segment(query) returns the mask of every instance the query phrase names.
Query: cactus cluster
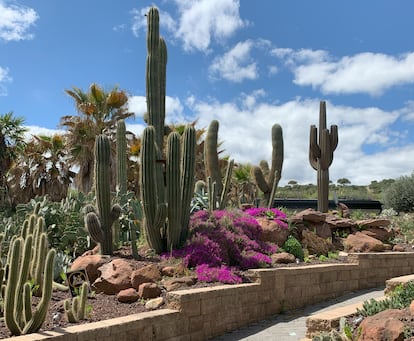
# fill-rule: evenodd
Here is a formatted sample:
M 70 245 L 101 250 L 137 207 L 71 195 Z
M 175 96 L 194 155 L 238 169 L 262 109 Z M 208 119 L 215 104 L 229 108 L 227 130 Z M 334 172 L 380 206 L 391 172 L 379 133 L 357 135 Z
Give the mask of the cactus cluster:
M 167 149 L 164 154 L 166 76 L 167 50 L 165 42 L 159 34 L 159 13 L 157 8 L 151 7 L 147 16 L 148 26 L 147 41 L 146 89 L 147 103 L 147 120 L 148 126 L 144 130 L 142 137 L 141 162 L 140 178 L 145 234 L 150 247 L 159 253 L 179 246 L 187 238 L 191 202 L 194 185 L 196 137 L 194 126 L 186 126 L 182 137 L 176 131 L 169 134 L 167 140 Z
M 24 222 L 21 235 L 13 238 L 8 254 L 6 263 L 7 277 L 2 292 L 4 292 L 4 319 L 7 327 L 13 335 L 29 334 L 38 331 L 41 327 L 46 317 L 53 290 L 53 281 L 54 275 L 53 270 L 56 251 L 53 249 L 48 249 L 47 237 L 44 231 L 44 218 L 37 216 L 40 204 L 31 216 Z M 32 292 L 42 296 L 34 310 L 32 310 Z
M 209 210 L 224 209 L 228 200 L 228 194 L 231 183 L 232 173 L 234 166 L 234 159 L 229 160 L 223 182 L 222 184 L 221 168 L 219 164 L 218 151 L 218 137 L 219 123 L 217 120 L 213 120 L 210 124 L 208 128 L 204 146 L 204 157 L 206 170 L 209 201 Z
M 278 184 L 281 178 L 282 169 L 284 158 L 284 149 L 282 127 L 278 124 L 273 124 L 271 133 L 272 141 L 272 156 L 271 167 L 270 171 L 267 161 L 263 160 L 260 162 L 260 166 L 253 167 L 252 170 L 253 176 L 257 186 L 264 194 L 264 198 L 267 206 L 269 208 L 273 207 L 273 201 Z
M 110 147 L 109 138 L 105 135 L 101 134 L 96 137 L 94 149 L 95 161 L 95 177 L 94 181 L 97 206 L 97 210 L 91 205 L 85 206 L 85 225 L 92 239 L 100 245 L 100 250 L 102 254 L 109 255 L 113 255 L 113 240 L 112 225 L 118 218 L 121 212 L 121 207 L 117 204 L 111 205 L 110 180 Z
M 80 287 L 79 292 L 77 296 L 71 299 L 66 299 L 64 302 L 64 308 L 65 314 L 69 322 L 75 323 L 86 318 L 87 308 L 86 304 L 89 288 L 88 282 L 83 282 Z
M 337 125 L 331 125 L 330 130 L 327 129 L 326 120 L 326 101 L 320 101 L 319 126 L 319 136 L 318 134 L 318 130 L 315 125 L 311 125 L 310 130 L 310 136 L 309 159 L 311 165 L 317 172 L 318 204 L 318 211 L 326 213 L 328 211 L 329 181 L 329 168 L 332 163 L 334 150 L 336 149 L 338 142 L 338 129 Z

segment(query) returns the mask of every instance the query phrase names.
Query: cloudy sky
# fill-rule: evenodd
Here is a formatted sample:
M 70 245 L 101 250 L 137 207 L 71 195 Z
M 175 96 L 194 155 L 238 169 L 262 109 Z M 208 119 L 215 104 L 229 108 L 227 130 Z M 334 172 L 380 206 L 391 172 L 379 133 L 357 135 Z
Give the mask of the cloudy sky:
M 59 128 L 60 116 L 77 114 L 74 103 L 63 91 L 75 86 L 87 91 L 90 84 L 95 82 L 111 90 L 115 85 L 129 93 L 129 109 L 135 112 L 136 118 L 128 122 L 129 129 L 140 135 L 144 126 L 142 116 L 145 111 L 146 12 L 152 4 L 160 9 L 160 31 L 166 40 L 168 48 L 167 83 L 167 122 L 182 123 L 198 119 L 198 128 L 206 128 L 213 118 L 220 121 L 219 137 L 227 154 L 238 162 L 258 163 L 262 159 L 271 160 L 271 126 L 278 122 L 283 128 L 285 156 L 281 185 L 293 180 L 303 184 L 316 182 L 316 173 L 308 163 L 309 126 L 318 123 L 319 101 L 327 101 L 328 125 L 338 124 L 339 142 L 330 171 L 331 181 L 346 177 L 352 184 L 365 185 L 373 181 L 410 175 L 414 169 L 414 46 L 412 37 L 414 2 L 409 0 L 287 1 L 253 0 L 163 0 L 157 1 L 65 0 L 0 0 L 0 115 L 12 111 L 17 116 L 22 116 L 33 133 L 50 133 Z

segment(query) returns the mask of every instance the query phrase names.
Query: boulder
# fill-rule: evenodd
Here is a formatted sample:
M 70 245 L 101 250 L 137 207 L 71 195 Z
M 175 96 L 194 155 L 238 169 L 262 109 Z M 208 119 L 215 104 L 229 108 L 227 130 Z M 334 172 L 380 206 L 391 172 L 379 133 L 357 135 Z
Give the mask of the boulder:
M 120 290 L 122 291 L 118 292 L 117 297 L 118 301 L 122 303 L 131 303 L 135 302 L 139 299 L 139 295 L 137 291 L 133 288 L 127 288 L 129 289 Z
M 308 230 L 304 230 L 303 232 L 302 230 L 302 238 L 301 242 L 302 246 L 308 250 L 309 254 L 316 255 L 327 255 L 329 251 L 333 249 L 333 246 L 331 241 L 327 239 L 322 238 L 318 236 L 313 232 Z
M 100 277 L 94 281 L 92 285 L 96 292 L 102 292 L 108 295 L 112 295 L 116 294 L 122 290 L 132 287 L 131 280 L 131 275 L 133 270 L 131 265 L 126 261 L 122 259 L 114 259 L 110 262 L 105 264 L 98 269 L 101 273 Z
M 379 252 L 385 250 L 384 244 L 379 240 L 369 236 L 360 232 L 356 232 L 355 234 L 350 234 L 344 241 L 344 246 L 346 251 L 351 252 Z
M 106 256 L 94 254 L 87 255 L 81 256 L 75 259 L 71 265 L 70 271 L 80 270 L 81 269 L 85 269 L 87 273 L 90 283 L 92 283 L 99 277 L 100 273 L 99 268 L 106 263 L 107 263 L 108 259 Z
M 386 242 L 394 237 L 394 235 L 391 230 L 381 227 L 377 227 L 373 226 L 375 227 L 368 227 L 361 231 L 362 233 L 367 234 L 367 235 L 382 241 L 382 242 Z
M 161 288 L 155 283 L 150 282 L 152 283 L 143 283 L 139 286 L 138 293 L 139 297 L 143 299 L 150 299 L 158 297 L 161 295 Z
M 148 300 L 145 304 L 145 308 L 149 310 L 153 310 L 158 309 L 163 303 L 164 305 L 164 298 L 162 297 L 158 297 L 153 299 Z
M 291 221 L 293 222 L 304 221 L 315 223 L 324 222 L 327 216 L 325 213 L 322 213 L 313 209 L 310 208 L 305 210 L 298 213 L 291 217 Z
M 279 225 L 276 220 L 268 219 L 264 217 L 258 217 L 256 219 L 261 227 L 262 227 L 262 231 L 261 231 L 259 236 L 259 240 L 267 242 L 275 243 L 279 246 L 283 246 L 288 237 L 290 233 L 288 228 Z
M 289 253 L 285 252 L 280 252 L 282 253 L 276 253 L 272 255 L 271 254 L 272 264 L 284 264 L 293 263 L 297 260 L 295 260 L 295 256 Z
M 162 279 L 161 278 L 161 273 L 159 268 L 157 264 L 150 264 L 143 267 L 133 271 L 131 275 L 131 281 L 132 287 L 138 290 L 140 284 L 148 282 L 156 282 Z
M 392 222 L 388 219 L 376 218 L 375 219 L 371 219 L 357 220 L 356 223 L 359 226 L 364 229 L 371 227 L 386 227 L 390 225 L 391 223 Z
M 323 223 L 322 224 L 318 224 L 314 226 L 313 226 L 315 230 L 317 236 L 318 236 L 325 239 L 331 239 L 332 237 L 332 231 L 328 223 Z
M 404 323 L 400 321 L 402 320 L 406 314 L 406 311 L 402 310 L 394 309 L 390 309 L 381 312 L 375 315 L 367 317 L 362 321 L 358 329 L 359 336 L 357 341 L 377 341 L 381 340 L 394 341 L 404 341 Z
M 175 278 L 166 280 L 162 282 L 163 287 L 168 291 L 171 291 L 176 290 L 182 287 L 186 287 L 194 285 L 197 281 L 197 278 L 193 276 L 184 276 L 186 277 Z

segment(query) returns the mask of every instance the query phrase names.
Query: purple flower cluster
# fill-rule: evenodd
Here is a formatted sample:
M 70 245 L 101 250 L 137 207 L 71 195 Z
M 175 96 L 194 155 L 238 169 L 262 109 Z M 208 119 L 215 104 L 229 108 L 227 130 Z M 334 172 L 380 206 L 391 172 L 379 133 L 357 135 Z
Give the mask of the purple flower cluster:
M 239 210 L 217 210 L 210 213 L 209 211 L 199 211 L 191 216 L 189 229 L 190 233 L 187 241 L 183 248 L 179 250 L 173 250 L 172 256 L 182 258 L 185 266 L 198 269 L 197 274 L 200 280 L 206 280 L 203 278 L 213 278 L 221 282 L 228 283 L 236 279 L 225 273 L 233 273 L 231 269 L 242 270 L 251 268 L 264 267 L 268 267 L 271 263 L 270 255 L 277 251 L 277 245 L 258 240 L 261 231 L 261 227 L 254 217 Z
M 245 212 L 253 217 L 266 217 L 271 219 L 275 221 L 280 227 L 284 228 L 288 228 L 288 224 L 284 221 L 287 217 L 286 214 L 275 208 L 268 208 L 260 207 L 258 208 L 252 208 L 245 210 Z
M 241 277 L 234 273 L 234 270 L 228 267 L 223 265 L 220 267 L 211 267 L 207 264 L 201 264 L 196 267 L 196 274 L 199 281 L 210 282 L 219 282 L 229 284 L 237 284 L 242 282 Z

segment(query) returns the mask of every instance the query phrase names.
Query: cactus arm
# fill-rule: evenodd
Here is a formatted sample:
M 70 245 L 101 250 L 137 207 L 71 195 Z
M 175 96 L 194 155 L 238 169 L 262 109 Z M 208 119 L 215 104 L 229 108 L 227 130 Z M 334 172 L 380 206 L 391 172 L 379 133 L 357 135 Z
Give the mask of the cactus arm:
M 98 244 L 103 243 L 104 239 L 104 235 L 101 226 L 98 216 L 94 212 L 90 212 L 88 213 L 87 213 L 84 219 L 85 221 L 85 226 L 91 238 Z
M 278 174 L 279 180 L 276 180 L 277 184 L 279 182 L 281 176 L 282 166 L 283 166 L 284 154 L 283 135 L 281 126 L 278 124 L 274 124 L 271 131 L 272 149 L 272 163 L 268 180 L 267 183 L 271 190 L 274 186 L 275 178 L 275 174 Z
M 168 144 L 167 155 L 166 173 L 167 179 L 167 190 L 168 212 L 167 241 L 167 248 L 174 248 L 178 246 L 180 238 L 181 228 L 181 202 L 180 179 L 181 172 L 180 169 L 180 137 L 177 132 L 173 132 L 168 137 L 167 146 Z
M 206 171 L 207 175 L 211 177 L 212 181 L 216 183 L 217 190 L 218 194 L 222 192 L 222 187 L 218 155 L 217 149 L 218 145 L 217 140 L 218 142 L 218 135 L 219 123 L 217 120 L 213 120 L 209 125 L 205 141 L 205 152 L 204 150 Z
M 269 209 L 273 207 L 273 202 L 276 192 L 277 187 L 281 177 L 280 178 L 279 172 L 277 169 L 275 172 L 274 180 L 268 203 L 268 206 L 267 206 Z
M 4 306 L 4 314 L 5 324 L 12 334 L 16 336 L 20 335 L 22 331 L 16 319 L 15 309 L 16 297 L 16 289 L 19 284 L 19 261 L 21 256 L 22 240 L 21 238 L 16 238 L 11 246 L 9 274 L 8 280 L 5 291 Z
M 260 167 L 256 166 L 252 168 L 252 174 L 258 187 L 261 191 L 265 193 L 269 191 L 269 187 L 264 176 L 262 171 Z
M 119 120 L 117 123 L 116 137 L 117 155 L 117 178 L 118 190 L 121 195 L 127 193 L 127 156 L 126 151 L 127 147 L 126 136 L 126 128 L 124 120 Z
M 157 185 L 162 185 L 156 182 L 154 175 L 156 172 L 156 156 L 155 133 L 155 127 L 149 126 L 144 129 L 142 138 L 140 183 L 142 184 L 141 192 L 144 216 L 145 214 L 144 227 L 146 232 L 146 236 L 151 247 L 158 252 L 161 252 L 164 248 L 162 237 L 160 231 L 164 221 L 163 220 L 166 216 L 166 209 L 163 204 L 158 204 L 157 191 Z
M 224 180 L 224 184 L 220 199 L 219 205 L 219 209 L 222 210 L 224 209 L 227 203 L 228 199 L 228 193 L 230 188 L 232 175 L 233 170 L 234 166 L 234 160 L 232 159 L 228 162 L 226 173 Z
M 314 170 L 317 170 L 318 166 L 318 158 L 320 158 L 320 156 L 321 152 L 317 142 L 317 129 L 315 125 L 311 125 L 310 130 L 310 137 L 309 160 L 311 165 Z
M 195 154 L 196 146 L 196 132 L 193 126 L 187 126 L 182 137 L 182 150 L 181 173 L 181 226 L 180 243 L 184 243 L 187 238 L 189 225 L 191 201 L 193 196 L 193 190 L 195 183 L 195 176 L 196 158 Z
M 44 270 L 44 277 L 42 289 L 42 296 L 32 315 L 32 317 L 25 326 L 22 331 L 23 334 L 33 333 L 38 331 L 41 327 L 46 317 L 47 312 L 50 301 L 52 296 L 53 286 L 53 275 L 54 260 L 56 252 L 54 249 L 50 249 L 47 255 Z

